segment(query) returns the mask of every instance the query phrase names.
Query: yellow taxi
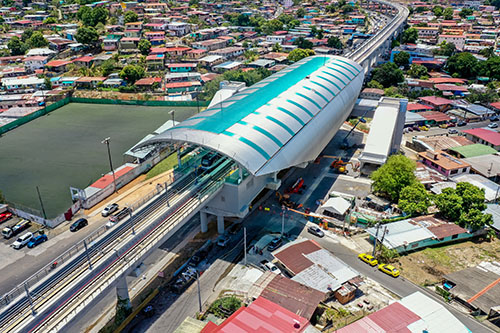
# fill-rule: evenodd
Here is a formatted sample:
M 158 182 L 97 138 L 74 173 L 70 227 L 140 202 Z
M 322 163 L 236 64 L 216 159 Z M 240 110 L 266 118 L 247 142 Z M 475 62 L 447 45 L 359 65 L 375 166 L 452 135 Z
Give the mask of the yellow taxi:
M 394 277 L 398 277 L 400 275 L 400 271 L 398 269 L 391 265 L 387 264 L 380 264 L 378 267 L 379 270 L 385 273 Z
M 428 131 L 429 129 L 430 128 L 426 126 L 422 126 L 419 128 L 423 131 Z
M 376 266 L 378 263 L 377 259 L 376 259 L 371 255 L 364 253 L 362 253 L 358 255 L 358 258 L 367 263 L 371 265 L 372 266 Z

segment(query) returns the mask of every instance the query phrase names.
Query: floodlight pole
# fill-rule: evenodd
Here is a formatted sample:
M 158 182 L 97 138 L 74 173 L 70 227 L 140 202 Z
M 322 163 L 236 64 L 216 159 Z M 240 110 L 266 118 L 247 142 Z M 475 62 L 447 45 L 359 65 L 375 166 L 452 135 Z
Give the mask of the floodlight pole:
M 106 144 L 107 148 L 108 156 L 110 167 L 112 173 L 113 179 L 114 188 L 114 192 L 117 192 L 116 181 L 116 179 L 114 169 L 112 164 L 112 160 L 111 156 L 109 143 L 110 141 L 110 137 L 108 137 L 101 141 L 101 143 Z

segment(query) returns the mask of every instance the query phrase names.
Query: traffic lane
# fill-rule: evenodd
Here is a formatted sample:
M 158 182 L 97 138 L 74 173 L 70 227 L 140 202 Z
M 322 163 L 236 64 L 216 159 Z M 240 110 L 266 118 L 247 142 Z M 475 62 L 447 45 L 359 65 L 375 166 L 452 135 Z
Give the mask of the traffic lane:
M 489 120 L 485 120 L 485 121 L 470 123 L 464 126 L 458 127 L 457 126 L 448 128 L 447 129 L 443 129 L 439 127 L 432 127 L 427 131 L 416 131 L 405 133 L 405 137 L 406 136 L 410 138 L 414 136 L 428 136 L 441 135 L 448 134 L 448 130 L 451 129 L 455 129 L 459 132 L 463 131 L 464 130 L 477 128 L 486 127 L 491 123 Z
M 373 267 L 358 259 L 357 253 L 346 247 L 338 243 L 334 243 L 326 236 L 322 238 L 317 237 L 306 232 L 302 232 L 301 236 L 317 241 L 323 247 L 331 252 L 340 259 L 363 275 L 368 277 L 380 284 L 392 292 L 401 297 L 407 296 L 417 291 L 422 292 L 431 297 L 443 305 L 466 326 L 473 332 L 494 332 L 469 316 L 458 311 L 446 303 L 439 297 L 425 288 L 422 288 L 412 283 L 401 276 L 397 278 L 392 277 L 378 270 L 377 266 Z
M 70 232 L 69 227 L 72 222 L 67 223 L 68 230 L 64 232 L 64 236 L 59 235 L 53 238 L 49 238 L 48 241 L 34 249 L 30 249 L 26 248 L 22 250 L 26 253 L 21 259 L 8 265 L 3 267 L 0 271 L 0 295 L 7 293 L 43 268 L 74 245 L 95 231 L 107 222 L 107 219 L 102 218 L 98 222 L 92 223 L 76 232 Z M 46 247 L 43 252 L 36 255 L 32 255 L 29 253 L 36 249 L 39 250 L 39 247 Z

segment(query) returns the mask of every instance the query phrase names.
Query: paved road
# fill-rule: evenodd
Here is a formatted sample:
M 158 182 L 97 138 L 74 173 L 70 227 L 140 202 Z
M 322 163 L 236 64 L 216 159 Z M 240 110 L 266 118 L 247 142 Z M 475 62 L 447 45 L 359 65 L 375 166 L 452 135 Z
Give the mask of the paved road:
M 432 136 L 448 134 L 448 129 L 443 129 L 436 126 L 437 127 L 432 127 L 428 130 L 430 131 L 425 131 L 415 132 L 417 131 L 406 133 L 404 134 L 407 139 L 408 139 L 414 136 Z M 486 127 L 491 123 L 489 120 L 485 120 L 485 121 L 470 123 L 465 126 L 461 127 L 453 127 L 453 129 L 457 129 L 460 132 L 467 129 Z
M 376 267 L 372 267 L 357 258 L 357 254 L 350 249 L 340 244 L 336 244 L 327 239 L 316 237 L 304 231 L 301 236 L 315 240 L 323 247 L 331 252 L 336 256 L 365 276 L 369 277 L 399 296 L 404 297 L 409 295 L 417 291 L 420 291 L 437 301 L 443 305 L 466 326 L 473 332 L 493 332 L 491 330 L 469 316 L 458 311 L 454 308 L 443 302 L 441 298 L 427 289 L 418 286 L 407 280 L 402 276 L 394 278 L 379 271 Z

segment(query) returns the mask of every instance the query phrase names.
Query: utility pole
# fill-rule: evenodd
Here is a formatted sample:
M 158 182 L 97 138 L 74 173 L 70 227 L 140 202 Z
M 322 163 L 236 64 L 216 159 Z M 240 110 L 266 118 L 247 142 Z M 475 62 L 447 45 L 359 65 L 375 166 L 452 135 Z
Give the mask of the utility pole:
M 247 246 L 246 242 L 247 244 L 246 233 L 246 227 L 243 228 L 244 238 L 244 264 L 246 267 L 247 263 Z
M 281 234 L 281 238 L 285 237 L 284 236 L 284 230 L 285 214 L 285 207 L 286 206 L 282 205 L 282 223 Z
M 197 285 L 198 293 L 199 309 L 200 314 L 202 313 L 202 309 L 201 292 L 199 278 L 199 273 L 196 269 L 196 272 Z
M 173 109 L 169 111 L 170 116 L 171 114 L 172 120 L 172 124 L 173 122 L 172 126 L 175 126 L 175 109 L 174 111 Z
M 117 192 L 116 181 L 116 179 L 114 169 L 112 164 L 112 160 L 111 156 L 109 143 L 110 141 L 110 137 L 108 137 L 101 141 L 101 143 L 106 144 L 107 148 L 108 156 L 110 167 L 112 173 L 113 179 L 114 188 L 114 192 Z
M 37 185 L 36 188 L 37 192 L 41 207 L 44 219 L 47 219 L 46 213 L 44 207 L 43 203 L 39 189 L 39 188 Z
M 132 213 L 132 210 L 129 206 L 128 209 L 131 224 L 132 230 L 132 234 L 135 235 L 134 221 Z
M 373 247 L 372 256 L 375 256 L 375 252 L 376 248 L 378 235 L 380 226 L 380 221 L 377 225 L 376 235 L 375 236 L 374 243 Z

